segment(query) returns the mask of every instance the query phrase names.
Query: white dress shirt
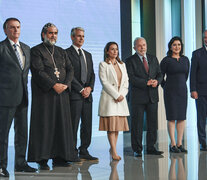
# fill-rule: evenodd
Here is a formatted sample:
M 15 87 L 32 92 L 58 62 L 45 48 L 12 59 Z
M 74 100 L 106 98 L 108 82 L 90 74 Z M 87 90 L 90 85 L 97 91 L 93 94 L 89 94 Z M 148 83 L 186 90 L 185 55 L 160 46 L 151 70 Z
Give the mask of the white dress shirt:
M 11 40 L 9 39 L 10 42 L 13 49 L 14 49 L 14 46 L 12 45 L 16 44 L 17 46 L 17 50 L 20 56 L 20 58 L 22 62 L 23 68 L 25 65 L 25 57 L 20 45 L 19 41 L 16 43 L 15 43 Z
M 85 54 L 83 50 L 81 49 L 83 48 L 79 48 L 73 44 L 73 46 L 75 49 L 78 55 L 79 55 L 79 51 L 78 50 L 80 49 L 83 55 L 86 66 L 86 73 L 87 71 L 87 64 Z

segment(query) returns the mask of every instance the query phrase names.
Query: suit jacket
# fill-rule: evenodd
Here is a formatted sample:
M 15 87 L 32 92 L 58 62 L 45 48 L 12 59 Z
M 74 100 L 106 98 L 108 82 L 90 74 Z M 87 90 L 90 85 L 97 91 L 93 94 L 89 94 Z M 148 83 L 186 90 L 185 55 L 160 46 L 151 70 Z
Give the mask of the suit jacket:
M 30 65 L 30 47 L 25 44 L 21 42 L 20 41 L 20 45 L 24 54 L 25 58 L 25 65 L 23 70 L 22 70 L 14 50 L 11 45 L 7 37 L 4 41 L 0 42 L 0 106 L 10 106 L 10 107 L 19 105 L 22 101 L 23 97 L 27 106 L 28 102 L 28 93 L 27 91 L 28 73 Z
M 80 61 L 79 56 L 74 47 L 72 46 L 70 46 L 66 51 L 70 59 L 74 69 L 74 77 L 72 81 L 71 88 L 70 100 L 82 100 L 83 98 L 80 92 L 84 87 L 88 87 L 88 86 L 92 88 L 92 92 L 93 91 L 95 80 L 95 75 L 93 67 L 92 55 L 88 52 L 84 50 L 83 49 L 86 58 L 87 66 L 87 80 L 85 84 L 84 85 L 81 81 L 81 65 Z M 90 96 L 86 99 L 92 102 L 92 94 L 90 94 Z
M 132 104 L 145 104 L 150 102 L 154 103 L 159 101 L 158 92 L 158 87 L 152 88 L 154 87 L 148 86 L 147 85 L 147 81 L 150 79 L 156 79 L 160 85 L 162 78 L 162 74 L 160 68 L 159 63 L 156 57 L 149 54 L 147 54 L 147 58 L 149 67 L 149 71 L 148 75 L 147 73 L 142 62 L 136 52 L 135 54 L 126 59 L 126 65 L 129 78 L 131 94 L 130 96 L 130 100 Z
M 102 90 L 99 105 L 99 116 L 104 116 L 102 117 L 111 116 L 129 116 L 129 112 L 127 103 L 126 98 L 125 98 L 128 92 L 128 77 L 126 68 L 124 63 L 122 64 L 118 63 L 120 69 L 122 73 L 122 77 L 120 87 L 118 91 L 118 84 L 117 75 L 115 70 L 112 64 L 108 64 L 105 62 L 101 62 L 99 66 L 99 77 L 103 87 Z M 121 102 L 115 103 L 114 99 L 117 99 L 121 94 L 124 98 Z
M 199 49 L 194 51 L 192 54 L 191 64 L 190 81 L 190 91 L 197 91 L 199 95 L 207 95 L 207 52 L 205 47 L 203 47 Z

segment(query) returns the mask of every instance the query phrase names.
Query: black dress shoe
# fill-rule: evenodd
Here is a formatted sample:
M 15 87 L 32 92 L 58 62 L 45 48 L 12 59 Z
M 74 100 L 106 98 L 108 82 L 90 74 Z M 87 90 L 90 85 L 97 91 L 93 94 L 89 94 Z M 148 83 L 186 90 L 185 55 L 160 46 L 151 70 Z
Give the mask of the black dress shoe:
M 147 150 L 147 154 L 154 155 L 160 155 L 164 153 L 163 151 L 159 151 L 154 148 L 153 149 L 149 149 Z
M 54 162 L 52 163 L 54 167 L 67 167 L 71 166 L 71 163 L 69 162 L 56 162 L 52 161 Z
M 25 164 L 21 165 L 15 166 L 15 171 L 18 172 L 35 172 L 38 170 L 35 168 L 30 167 L 26 162 Z
M 180 153 L 182 151 L 176 147 L 178 146 L 173 146 L 169 145 L 169 149 L 171 153 Z
M 84 161 L 80 161 L 82 160 L 78 157 L 76 158 L 75 158 L 71 161 L 69 162 L 81 165 L 83 162 Z
M 84 160 L 83 161 L 85 160 L 92 161 L 98 161 L 100 160 L 96 157 L 94 157 L 89 154 L 80 154 L 79 152 L 79 156 L 80 160 Z
M 76 158 L 75 158 L 70 162 L 82 162 L 80 158 L 78 157 Z
M 0 168 L 0 177 L 9 177 L 9 173 L 6 168 Z
M 200 144 L 200 150 L 203 151 L 207 151 L 207 149 L 206 144 Z
M 136 151 L 135 153 L 134 151 L 134 156 L 137 157 L 142 157 L 142 152 L 140 151 Z
M 176 147 L 182 152 L 185 153 L 187 153 L 187 150 L 181 145 Z

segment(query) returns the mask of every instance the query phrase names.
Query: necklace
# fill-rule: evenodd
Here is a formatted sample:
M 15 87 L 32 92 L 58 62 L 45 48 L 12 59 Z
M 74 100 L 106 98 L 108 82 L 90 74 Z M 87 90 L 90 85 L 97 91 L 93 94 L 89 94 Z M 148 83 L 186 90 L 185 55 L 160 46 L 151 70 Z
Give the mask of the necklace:
M 116 59 L 113 63 L 112 61 L 110 62 L 114 65 L 118 64 L 117 63 Z
M 54 59 L 54 55 L 53 57 L 54 53 L 54 44 L 53 47 L 52 54 L 47 47 L 46 47 L 44 43 L 43 44 L 47 51 L 50 55 L 52 59 L 54 66 L 54 70 L 55 70 L 54 74 L 55 74 L 58 80 L 59 80 L 60 75 L 59 77 L 60 73 L 61 72 L 59 72 L 55 62 Z

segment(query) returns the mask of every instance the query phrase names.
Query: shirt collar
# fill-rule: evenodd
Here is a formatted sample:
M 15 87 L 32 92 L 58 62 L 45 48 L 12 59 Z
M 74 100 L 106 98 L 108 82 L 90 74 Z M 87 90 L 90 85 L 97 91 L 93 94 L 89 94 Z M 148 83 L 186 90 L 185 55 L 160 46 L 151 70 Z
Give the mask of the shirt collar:
M 73 44 L 72 46 L 74 47 L 77 52 L 78 52 L 79 48 L 80 49 L 82 50 L 82 49 L 78 47 Z
M 12 46 L 15 44 L 17 44 L 20 48 L 20 44 L 18 39 L 17 43 L 15 43 L 11 40 L 8 38 L 9 41 Z
M 204 43 L 204 46 L 207 52 L 207 47 Z
M 136 52 L 139 57 L 141 60 L 142 62 L 143 60 L 142 61 L 143 56 L 141 55 L 137 52 Z M 146 53 L 144 56 L 147 61 L 147 58 Z

